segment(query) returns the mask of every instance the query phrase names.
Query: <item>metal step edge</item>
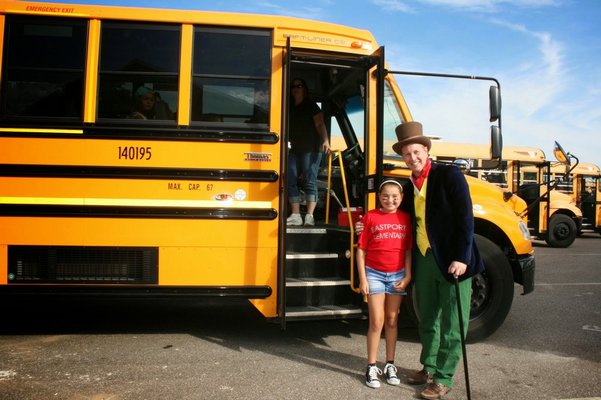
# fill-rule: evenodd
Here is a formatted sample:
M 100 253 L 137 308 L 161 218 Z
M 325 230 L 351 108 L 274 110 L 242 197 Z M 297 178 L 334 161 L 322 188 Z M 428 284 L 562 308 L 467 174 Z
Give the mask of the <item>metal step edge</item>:
M 350 286 L 350 280 L 337 280 L 333 279 L 321 280 L 317 280 L 315 279 L 309 280 L 294 278 L 288 278 L 286 282 L 286 287 L 316 287 L 339 286 Z
M 286 259 L 292 260 L 293 259 L 336 259 L 338 258 L 338 254 L 334 253 L 287 253 L 286 255 Z
M 364 315 L 361 309 L 357 307 L 351 308 L 345 308 L 338 306 L 332 306 L 331 308 L 313 307 L 309 307 L 309 308 L 286 311 L 286 318 L 289 319 L 315 318 L 338 317 L 352 317 L 350 316 L 360 317 Z
M 286 233 L 291 234 L 316 234 L 323 235 L 327 233 L 327 229 L 325 228 L 309 228 L 303 227 L 293 228 L 287 227 L 286 229 Z

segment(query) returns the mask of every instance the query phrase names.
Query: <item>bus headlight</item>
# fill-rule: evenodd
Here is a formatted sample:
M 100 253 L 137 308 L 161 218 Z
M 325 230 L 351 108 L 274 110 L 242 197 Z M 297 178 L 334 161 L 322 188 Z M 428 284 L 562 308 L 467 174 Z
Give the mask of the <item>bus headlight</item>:
M 520 221 L 519 223 L 519 227 L 522 234 L 525 240 L 531 240 L 531 236 L 528 228 L 525 222 L 524 221 Z

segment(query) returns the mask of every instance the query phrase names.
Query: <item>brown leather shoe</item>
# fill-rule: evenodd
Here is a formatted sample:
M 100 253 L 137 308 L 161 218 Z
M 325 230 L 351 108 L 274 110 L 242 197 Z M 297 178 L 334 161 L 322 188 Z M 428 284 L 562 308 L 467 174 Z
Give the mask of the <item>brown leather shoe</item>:
M 430 382 L 424 390 L 419 394 L 423 399 L 434 400 L 439 399 L 443 399 L 446 394 L 450 391 L 450 388 L 444 385 L 437 382 Z
M 408 377 L 407 382 L 412 385 L 418 385 L 425 384 L 430 380 L 432 379 L 432 374 L 428 372 L 424 369 L 423 369 Z

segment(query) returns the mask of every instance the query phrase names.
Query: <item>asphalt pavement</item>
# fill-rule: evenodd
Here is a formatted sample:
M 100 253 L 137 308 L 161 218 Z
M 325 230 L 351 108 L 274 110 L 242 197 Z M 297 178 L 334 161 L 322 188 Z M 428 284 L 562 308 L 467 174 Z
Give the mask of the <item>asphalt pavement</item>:
M 380 389 L 371 389 L 364 385 L 367 320 L 292 322 L 282 331 L 279 324 L 267 321 L 246 302 L 238 299 L 198 300 L 131 300 L 101 299 L 92 301 L 70 298 L 58 301 L 45 299 L 35 302 L 0 297 L 2 317 L 0 329 L 0 399 L 136 399 L 398 399 L 416 399 L 420 388 L 403 383 L 395 387 L 384 383 Z M 601 399 L 601 235 L 585 233 L 568 249 L 549 248 L 542 242 L 536 242 L 536 288 L 532 294 L 521 296 L 518 286 L 509 316 L 500 329 L 484 341 L 467 346 L 472 399 Z M 420 348 L 416 329 L 405 321 L 399 331 L 396 362 L 401 380 L 420 367 L 418 360 Z M 467 398 L 462 364 L 455 377 L 455 386 L 445 398 L 451 400 Z M 379 349 L 383 357 L 384 342 Z

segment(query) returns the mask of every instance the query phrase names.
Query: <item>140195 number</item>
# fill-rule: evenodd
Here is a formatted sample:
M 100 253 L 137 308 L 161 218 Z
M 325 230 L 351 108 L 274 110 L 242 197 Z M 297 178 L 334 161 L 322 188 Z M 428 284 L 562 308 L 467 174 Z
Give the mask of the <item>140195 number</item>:
M 118 159 L 135 160 L 150 160 L 152 156 L 151 148 L 150 146 L 146 147 L 128 146 L 118 146 Z

